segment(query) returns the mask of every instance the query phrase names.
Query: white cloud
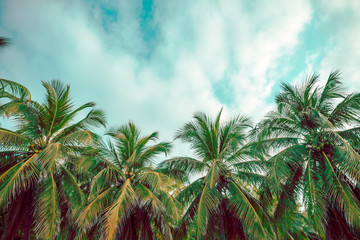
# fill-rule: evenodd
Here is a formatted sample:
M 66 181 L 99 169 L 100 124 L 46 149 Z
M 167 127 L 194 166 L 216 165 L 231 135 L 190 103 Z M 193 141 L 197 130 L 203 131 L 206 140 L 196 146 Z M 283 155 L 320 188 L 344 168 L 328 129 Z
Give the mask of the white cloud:
M 224 110 L 227 116 L 241 112 L 250 115 L 258 116 L 268 110 L 269 106 L 266 102 L 275 81 L 277 61 L 282 56 L 291 54 L 298 41 L 299 34 L 311 17 L 311 9 L 306 1 L 289 2 L 284 0 L 272 1 L 241 2 L 233 0 L 224 0 L 220 2 L 206 1 L 155 1 L 153 20 L 149 26 L 155 27 L 151 44 L 145 40 L 140 24 L 139 4 L 132 1 L 108 1 L 107 6 L 117 12 L 117 21 L 104 23 L 101 6 L 87 4 L 81 1 L 9 0 L 3 2 L 4 12 L 0 32 L 9 33 L 14 40 L 14 44 L 0 59 L 0 69 L 6 77 L 24 83 L 38 93 L 40 79 L 49 80 L 53 78 L 59 78 L 72 85 L 73 94 L 77 102 L 94 101 L 109 114 L 111 124 L 122 124 L 131 118 L 147 132 L 159 130 L 163 139 L 172 139 L 174 133 L 184 122 L 189 121 L 193 112 L 198 110 L 215 115 L 223 105 L 214 94 L 213 83 L 221 81 L 226 77 L 230 78 L 230 88 L 234 88 L 235 102 Z
M 360 35 L 359 28 L 360 30 L 360 1 L 350 0 L 341 1 L 337 0 L 338 1 L 320 1 L 318 7 L 322 11 L 321 20 L 321 24 L 328 27 L 326 29 L 330 34 L 330 38 L 328 41 L 328 46 L 323 57 L 323 59 L 320 64 L 320 72 L 323 77 L 327 77 L 331 71 L 338 69 L 342 72 L 342 78 L 346 86 L 353 91 L 360 91 L 360 71 L 359 67 L 360 63 L 360 47 L 359 43 Z

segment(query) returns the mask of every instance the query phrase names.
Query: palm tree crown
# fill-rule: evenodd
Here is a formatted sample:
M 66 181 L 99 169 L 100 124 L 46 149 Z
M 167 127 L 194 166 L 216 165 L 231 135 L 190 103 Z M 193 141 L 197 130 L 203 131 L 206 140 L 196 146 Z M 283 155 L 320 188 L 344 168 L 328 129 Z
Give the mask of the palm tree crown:
M 345 94 L 340 81 L 338 72 L 332 72 L 329 77 L 324 87 L 319 87 L 318 76 L 310 76 L 302 86 L 293 86 L 283 83 L 281 92 L 276 97 L 277 109 L 269 113 L 256 127 L 253 133 L 256 137 L 258 142 L 256 149 L 257 153 L 276 153 L 267 160 L 272 165 L 268 170 L 271 192 L 277 196 L 278 202 L 274 215 L 274 221 L 281 236 L 286 236 L 289 229 L 292 229 L 293 220 L 299 208 L 299 204 L 305 206 L 307 218 L 314 230 L 320 238 L 330 238 L 331 227 L 326 227 L 326 222 L 330 223 L 335 210 L 337 217 L 336 222 L 346 222 L 349 226 L 349 231 L 358 231 L 360 224 L 360 213 L 359 196 L 356 192 L 360 169 L 360 159 L 358 148 L 360 141 L 359 135 L 360 93 Z M 338 237 L 344 234 L 342 230 L 337 233 Z
M 133 123 L 129 123 L 118 128 L 109 130 L 107 135 L 111 136 L 114 141 L 109 141 L 108 147 L 102 149 L 106 167 L 99 172 L 93 179 L 89 198 L 90 202 L 83 211 L 78 220 L 79 224 L 88 229 L 93 228 L 95 223 L 101 225 L 103 233 L 102 236 L 106 239 L 114 239 L 116 236 L 119 239 L 171 239 L 171 224 L 175 224 L 179 216 L 178 210 L 179 206 L 176 202 L 166 191 L 168 185 L 171 181 L 166 175 L 158 171 L 152 167 L 154 158 L 161 153 L 168 153 L 171 145 L 165 141 L 154 145 L 149 145 L 151 141 L 155 141 L 159 133 L 155 132 L 147 136 L 140 136 L 140 132 Z M 102 216 L 100 222 L 96 223 L 98 215 Z
M 65 86 L 59 81 L 43 82 L 46 92 L 46 97 L 44 103 L 39 103 L 30 99 L 25 88 L 10 81 L 2 79 L 3 90 L 0 98 L 9 99 L 0 108 L 0 115 L 16 119 L 15 131 L 0 128 L 1 159 L 0 192 L 0 209 L 9 209 L 8 222 L 10 231 L 6 234 L 5 239 L 14 237 L 21 222 L 25 220 L 24 239 L 28 238 L 32 228 L 36 238 L 44 239 L 54 239 L 62 234 L 60 229 L 73 221 L 86 200 L 84 195 L 72 173 L 67 168 L 70 158 L 80 156 L 86 147 L 92 145 L 96 140 L 96 135 L 89 129 L 105 125 L 104 114 L 101 110 L 94 109 L 94 103 L 87 103 L 75 109 L 70 97 L 69 86 Z M 81 121 L 74 121 L 77 114 L 88 108 L 92 109 Z
M 245 145 L 246 137 L 246 129 L 250 127 L 248 118 L 238 116 L 223 124 L 220 124 L 221 110 L 214 121 L 202 113 L 195 113 L 193 122 L 186 123 L 184 127 L 179 130 L 176 137 L 190 144 L 199 160 L 188 157 L 178 157 L 164 161 L 160 164 L 159 168 L 172 170 L 175 177 L 184 176 L 201 176 L 177 195 L 177 199 L 187 207 L 186 211 L 176 232 L 176 239 L 184 239 L 189 225 L 194 224 L 196 238 L 213 239 L 239 239 L 248 236 L 259 238 L 271 237 L 271 228 L 268 217 L 256 200 L 247 190 L 246 183 L 260 182 L 264 178 L 258 170 L 262 167 L 262 162 L 250 158 L 249 145 Z

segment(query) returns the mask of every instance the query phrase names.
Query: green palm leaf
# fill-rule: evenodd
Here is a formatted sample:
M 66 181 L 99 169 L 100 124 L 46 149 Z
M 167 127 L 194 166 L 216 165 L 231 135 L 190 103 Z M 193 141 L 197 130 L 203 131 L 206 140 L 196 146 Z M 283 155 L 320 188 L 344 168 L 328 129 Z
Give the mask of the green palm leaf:
M 35 225 L 35 229 L 39 237 L 43 239 L 55 239 L 59 232 L 60 213 L 59 207 L 57 187 L 53 174 L 50 171 L 50 177 L 46 178 L 41 185 L 36 202 L 35 219 L 36 224 Z
M 134 203 L 135 197 L 135 193 L 133 188 L 132 188 L 130 179 L 128 179 L 119 190 L 118 196 L 114 203 L 111 206 L 104 216 L 106 220 L 105 230 L 104 231 L 105 235 L 105 239 L 112 240 L 116 235 L 118 225 L 125 216 L 128 209 L 131 208 Z
M 5 93 L 9 93 L 19 98 L 24 100 L 29 101 L 31 100 L 31 95 L 28 89 L 22 85 L 16 82 L 4 79 L 0 79 L 0 98 L 4 96 L 2 95 Z
M 90 228 L 95 223 L 100 212 L 104 209 L 110 205 L 113 195 L 116 194 L 116 187 L 114 186 L 105 190 L 98 195 L 83 209 L 77 220 L 77 224 L 78 223 L 80 227 L 85 228 L 85 230 Z
M 214 189 L 210 188 L 208 184 L 207 183 L 204 187 L 200 196 L 198 205 L 195 218 L 195 223 L 197 236 L 202 236 L 205 232 L 208 222 L 209 215 L 216 212 L 220 199 L 219 193 Z
M 0 208 L 6 206 L 13 201 L 16 196 L 21 192 L 27 190 L 37 182 L 40 176 L 40 169 L 37 163 L 37 159 L 38 157 L 36 153 L 28 159 L 22 161 L 15 165 L 0 176 Z
M 238 216 L 240 216 L 243 221 L 243 223 L 247 228 L 250 235 L 257 239 L 264 239 L 266 238 L 271 239 L 271 232 L 267 232 L 268 227 L 262 221 L 270 221 L 266 217 L 266 213 L 255 200 L 250 197 L 235 181 L 231 180 L 228 186 L 231 193 L 230 203 L 232 210 L 236 212 Z

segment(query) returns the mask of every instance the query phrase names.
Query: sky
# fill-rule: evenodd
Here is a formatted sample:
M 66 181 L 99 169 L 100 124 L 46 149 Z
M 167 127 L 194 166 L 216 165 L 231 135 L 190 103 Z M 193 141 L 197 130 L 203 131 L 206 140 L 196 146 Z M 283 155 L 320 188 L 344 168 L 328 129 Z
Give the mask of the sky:
M 28 87 L 36 100 L 42 101 L 45 92 L 40 82 L 58 79 L 70 85 L 74 101 L 79 105 L 89 101 L 96 102 L 98 108 L 104 109 L 110 126 L 119 126 L 131 120 L 145 133 L 159 131 L 161 140 L 172 141 L 176 131 L 192 118 L 193 112 L 200 111 L 213 116 L 223 107 L 225 118 L 240 114 L 250 116 L 255 124 L 268 111 L 272 109 L 281 82 L 295 82 L 306 78 L 311 73 L 319 73 L 324 82 L 332 70 L 341 69 L 344 83 L 351 91 L 360 91 L 360 0 L 309 1 L 267 0 L 250 1 L 242 0 L 184 0 L 180 1 L 154 0 L 0 0 L 0 36 L 11 37 L 12 45 L 0 53 L 0 77 L 18 82 Z M 176 154 L 187 155 L 189 149 L 177 143 Z

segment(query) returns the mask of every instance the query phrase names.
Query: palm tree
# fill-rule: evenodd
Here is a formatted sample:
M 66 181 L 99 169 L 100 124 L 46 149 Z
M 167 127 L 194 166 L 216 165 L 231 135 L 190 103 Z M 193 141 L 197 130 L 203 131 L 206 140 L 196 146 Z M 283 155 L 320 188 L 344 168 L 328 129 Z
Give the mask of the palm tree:
M 104 158 L 103 163 L 106 167 L 101 170 L 92 180 L 89 198 L 90 203 L 86 206 L 78 219 L 78 223 L 86 229 L 93 232 L 94 226 L 99 227 L 104 239 L 171 239 L 171 224 L 176 224 L 179 217 L 179 204 L 167 193 L 167 186 L 171 186 L 172 180 L 164 174 L 156 170 L 153 166 L 155 157 L 162 153 L 168 154 L 171 146 L 168 142 L 161 142 L 153 145 L 149 145 L 152 141 L 156 141 L 158 136 L 157 131 L 147 136 L 141 136 L 140 132 L 132 122 L 117 128 L 110 129 L 107 133 L 114 140 L 108 142 L 107 147 L 102 149 Z
M 7 80 L 1 80 L 3 89 L 0 97 L 8 99 L 5 103 L 0 106 L 0 114 L 5 117 L 10 117 L 15 120 L 15 131 L 0 128 L 0 139 L 1 153 L 0 164 L 1 168 L 0 183 L 0 209 L 7 212 L 7 230 L 3 237 L 5 239 L 13 239 L 20 229 L 24 239 L 29 239 L 30 235 L 38 239 L 54 239 L 62 233 L 73 233 L 74 228 L 65 229 L 77 216 L 85 203 L 86 199 L 76 179 L 68 169 L 69 159 L 80 156 L 87 148 L 96 142 L 97 136 L 90 130 L 94 127 L 105 126 L 104 112 L 94 108 L 95 103 L 87 103 L 75 109 L 69 93 L 71 87 L 62 85 L 61 81 L 43 82 L 46 92 L 46 97 L 43 103 L 30 100 L 28 91 L 20 85 Z M 92 109 L 79 121 L 75 121 L 79 113 L 88 108 Z
M 269 113 L 256 127 L 253 132 L 257 142 L 256 152 L 260 154 L 270 153 L 267 161 L 271 164 L 267 172 L 269 181 L 266 189 L 277 198 L 277 204 L 274 213 L 274 221 L 280 238 L 291 238 L 289 231 L 292 227 L 296 214 L 304 208 L 310 225 L 321 239 L 337 239 L 342 238 L 343 231 L 338 231 L 336 236 L 330 234 L 331 223 L 342 222 L 350 232 L 354 233 L 360 230 L 360 205 L 358 191 L 359 187 L 360 157 L 357 151 L 360 141 L 360 117 L 360 93 L 345 94 L 339 78 L 339 72 L 332 72 L 329 76 L 325 86 L 321 87 L 318 81 L 318 76 L 312 75 L 300 86 L 294 86 L 284 83 L 282 85 L 282 90 L 276 97 L 277 109 Z
M 178 194 L 177 199 L 187 208 L 179 225 L 174 234 L 176 239 L 184 239 L 193 225 L 194 234 L 197 239 L 245 239 L 249 237 L 256 239 L 272 239 L 271 221 L 262 207 L 254 197 L 256 183 L 260 183 L 265 178 L 261 175 L 262 161 L 251 159 L 249 145 L 245 145 L 246 139 L 246 134 L 245 130 L 249 128 L 250 124 L 247 118 L 239 116 L 231 119 L 225 123 L 220 124 L 221 110 L 214 121 L 203 113 L 194 113 L 194 122 L 188 122 L 179 130 L 176 137 L 190 144 L 198 159 L 187 157 L 176 157 L 160 163 L 159 168 L 174 173 L 175 177 L 182 179 L 187 177 L 197 178 Z

